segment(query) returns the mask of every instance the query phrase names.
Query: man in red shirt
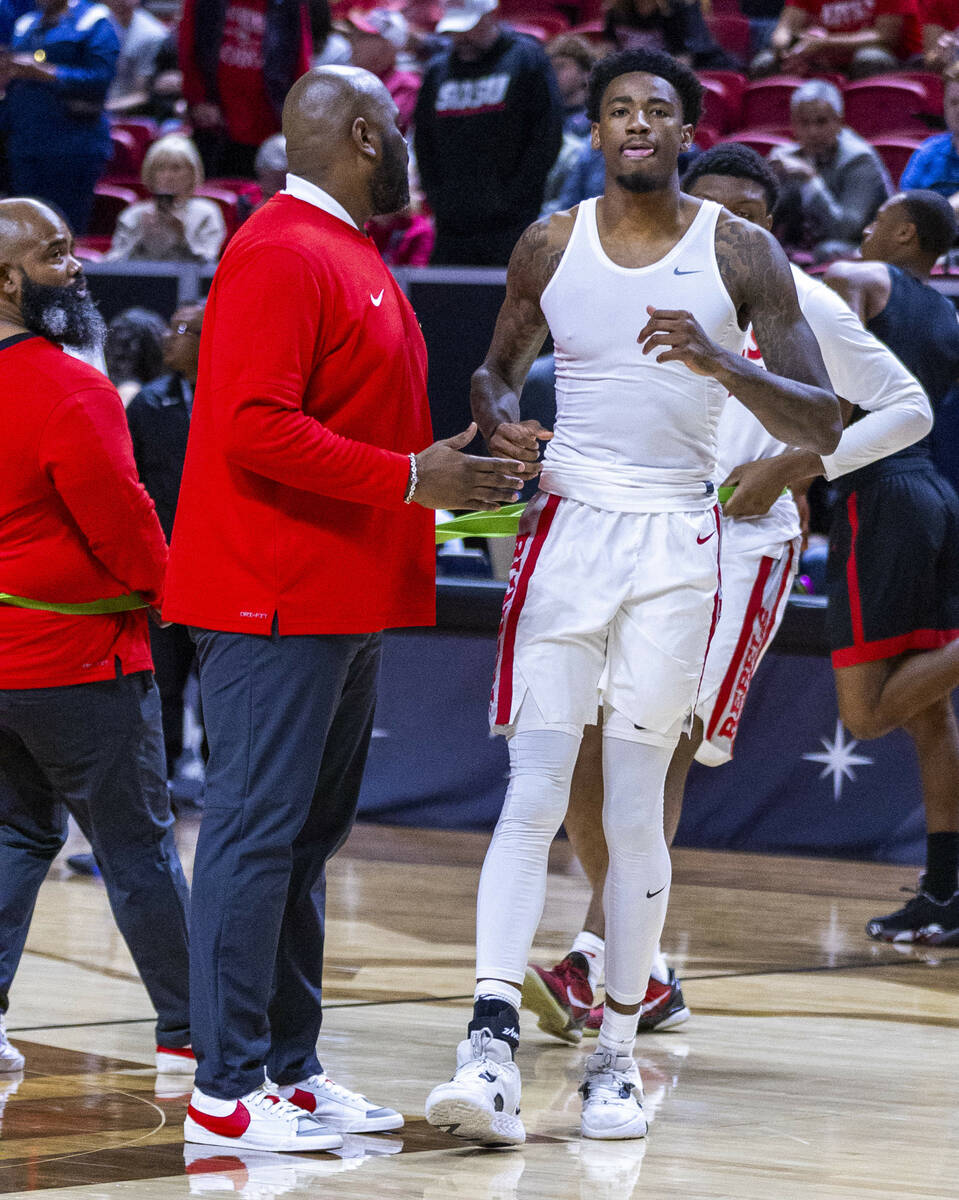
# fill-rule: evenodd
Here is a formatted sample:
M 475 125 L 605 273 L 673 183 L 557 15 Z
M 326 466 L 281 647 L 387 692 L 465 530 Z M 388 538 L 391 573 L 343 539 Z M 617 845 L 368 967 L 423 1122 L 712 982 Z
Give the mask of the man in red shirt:
M 217 271 L 205 311 L 197 388 L 171 551 L 164 615 L 194 628 L 210 754 L 195 863 L 192 938 L 192 1027 L 199 1068 L 185 1126 L 185 1140 L 215 1145 L 293 1151 L 334 1148 L 341 1132 L 395 1130 L 403 1117 L 329 1081 L 318 1061 L 326 861 L 345 840 L 354 816 L 371 729 L 382 629 L 434 622 L 434 508 L 491 508 L 518 498 L 521 464 L 462 455 L 476 428 L 432 445 L 426 388 L 426 352 L 415 314 L 362 227 L 373 215 L 402 209 L 408 201 L 407 154 L 394 103 L 377 77 L 354 67 L 327 67 L 298 80 L 286 102 L 283 121 L 290 171 L 286 189 L 253 214 L 231 241 Z
M 178 29 L 178 56 L 183 75 L 183 90 L 197 143 L 208 175 L 253 177 L 256 148 L 279 129 L 283 100 L 292 83 L 309 68 L 312 46 L 307 7 L 303 0 L 185 0 Z
M 153 679 L 146 612 L 139 610 L 70 613 L 55 608 L 138 594 L 152 606 L 160 605 L 167 549 L 152 502 L 138 480 L 122 404 L 115 389 L 100 372 L 64 353 L 59 344 L 94 345 L 104 326 L 87 293 L 68 227 L 55 212 L 35 200 L 0 200 L 0 560 L 0 914 L 0 1071 L 22 1069 L 23 1058 L 5 1039 L 2 1019 L 41 883 L 66 837 L 66 809 L 76 818 L 100 865 L 113 912 L 157 1012 L 157 1067 L 191 1074 L 188 990 L 187 887 L 173 841 L 158 695 Z
M 922 51 L 922 40 L 916 0 L 794 0 L 785 6 L 770 41 L 769 54 L 781 70 L 806 74 L 816 70 L 842 70 L 852 78 L 859 78 L 895 69 Z

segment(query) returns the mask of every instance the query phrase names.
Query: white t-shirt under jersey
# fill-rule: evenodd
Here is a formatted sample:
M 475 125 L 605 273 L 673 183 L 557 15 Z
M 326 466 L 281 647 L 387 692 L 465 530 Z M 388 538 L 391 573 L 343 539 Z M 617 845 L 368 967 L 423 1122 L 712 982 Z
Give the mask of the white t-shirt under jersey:
M 716 380 L 693 372 L 680 362 L 656 363 L 658 349 L 644 356 L 636 337 L 648 319 L 647 307 L 689 310 L 714 341 L 738 354 L 745 343 L 734 306 L 721 278 L 715 252 L 715 230 L 721 207 L 705 200 L 685 234 L 661 260 L 643 268 L 624 268 L 611 261 L 602 247 L 596 223 L 596 199 L 581 202 L 567 249 L 540 302 L 555 344 L 557 412 L 554 437 L 546 448 L 540 485 L 544 491 L 612 511 L 649 512 L 706 508 L 715 503 L 717 424 L 728 393 Z
M 793 266 L 792 270 L 801 309 L 819 345 L 829 378 L 836 394 L 868 411 L 867 416 L 845 430 L 837 451 L 823 460 L 830 479 L 897 451 L 926 435 L 933 417 L 923 389 L 893 353 L 866 330 L 845 302 L 826 285 Z M 717 480 L 720 484 L 737 466 L 780 454 L 789 448 L 769 433 L 753 414 L 732 396 L 720 416 Z M 798 512 L 790 494 L 781 496 L 766 515 L 756 518 L 737 518 L 737 546 L 745 549 L 782 546 L 800 532 Z M 751 329 L 745 351 L 752 360 L 763 363 Z M 754 536 L 742 535 L 746 527 L 754 531 Z

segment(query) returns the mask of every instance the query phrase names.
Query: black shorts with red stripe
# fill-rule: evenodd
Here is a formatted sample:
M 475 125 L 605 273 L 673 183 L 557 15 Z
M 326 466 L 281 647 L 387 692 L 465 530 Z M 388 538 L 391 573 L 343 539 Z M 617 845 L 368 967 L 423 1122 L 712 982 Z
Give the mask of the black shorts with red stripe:
M 890 658 L 909 651 L 935 649 L 959 637 L 959 496 L 925 456 L 900 460 L 890 458 L 879 472 L 875 463 L 864 480 L 852 490 L 841 490 L 834 513 L 827 566 L 828 613 L 827 628 L 834 668 Z

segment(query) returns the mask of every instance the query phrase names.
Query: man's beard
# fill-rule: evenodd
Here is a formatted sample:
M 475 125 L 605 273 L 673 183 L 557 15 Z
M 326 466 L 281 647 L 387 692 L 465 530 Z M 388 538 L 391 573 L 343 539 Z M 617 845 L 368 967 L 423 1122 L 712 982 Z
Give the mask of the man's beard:
M 654 192 L 663 188 L 663 180 L 646 175 L 634 174 L 624 174 L 615 176 L 616 182 L 626 190 L 635 194 L 642 194 Z
M 398 149 L 398 143 L 384 141 L 382 160 L 373 176 L 371 184 L 371 198 L 375 215 L 384 215 L 397 212 L 405 208 L 410 202 L 408 167 Z
M 21 282 L 20 313 L 22 322 L 28 330 L 50 340 L 80 349 L 96 349 L 102 345 L 106 334 L 106 325 L 90 296 L 85 293 L 85 283 L 79 279 L 68 285 L 44 285 L 36 283 L 21 269 Z

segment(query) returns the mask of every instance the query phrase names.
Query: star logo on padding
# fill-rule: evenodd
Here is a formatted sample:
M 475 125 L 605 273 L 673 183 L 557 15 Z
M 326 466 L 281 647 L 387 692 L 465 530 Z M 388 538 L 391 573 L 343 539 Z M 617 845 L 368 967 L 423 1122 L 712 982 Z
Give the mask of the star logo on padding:
M 853 753 L 859 742 L 853 738 L 846 742 L 846 732 L 841 721 L 837 718 L 835 736 L 832 742 L 826 737 L 819 738 L 823 747 L 822 751 L 804 753 L 801 757 L 805 760 L 825 764 L 818 778 L 823 779 L 832 776 L 834 801 L 838 802 L 841 797 L 843 779 L 854 781 L 856 777 L 854 767 L 872 765 L 874 761 L 871 757 Z

